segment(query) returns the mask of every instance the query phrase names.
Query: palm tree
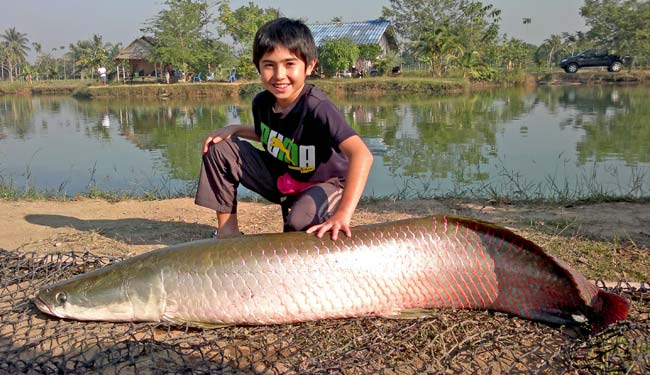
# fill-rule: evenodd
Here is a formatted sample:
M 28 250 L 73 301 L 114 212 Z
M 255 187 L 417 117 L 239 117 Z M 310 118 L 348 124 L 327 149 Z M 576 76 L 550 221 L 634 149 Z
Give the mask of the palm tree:
M 2 42 L 10 79 L 13 83 L 14 71 L 17 73 L 18 69 L 18 65 L 25 61 L 27 53 L 30 49 L 28 46 L 29 41 L 26 34 L 16 31 L 15 27 L 6 30 L 2 36 L 3 41 Z
M 6 47 L 4 42 L 0 42 L 0 79 L 3 80 L 5 79 L 5 67 L 7 58 L 6 57 L 6 51 L 7 53 Z
M 104 44 L 102 36 L 94 34 L 92 39 L 79 41 L 75 44 L 70 44 L 69 48 L 73 56 L 74 65 L 77 67 L 83 78 L 84 74 L 89 72 L 92 76 L 98 67 L 107 63 L 107 52 L 112 46 L 108 43 Z

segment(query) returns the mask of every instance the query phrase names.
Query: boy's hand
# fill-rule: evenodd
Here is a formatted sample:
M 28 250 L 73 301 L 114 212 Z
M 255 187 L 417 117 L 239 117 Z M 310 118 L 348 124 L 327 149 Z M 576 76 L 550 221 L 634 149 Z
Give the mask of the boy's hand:
M 318 238 L 322 238 L 328 231 L 332 231 L 331 237 L 334 242 L 338 239 L 339 232 L 343 232 L 348 237 L 352 237 L 350 226 L 350 219 L 343 219 L 337 218 L 336 214 L 331 217 L 331 218 L 320 224 L 315 225 L 307 229 L 306 233 L 310 234 L 315 232 Z
M 254 126 L 250 125 L 230 125 L 223 128 L 215 130 L 206 137 L 202 150 L 203 154 L 207 153 L 210 145 L 218 143 L 224 140 L 230 139 L 233 136 L 238 136 L 239 138 L 243 138 L 255 141 L 259 141 L 259 136 L 255 132 Z
M 224 128 L 218 129 L 208 135 L 204 141 L 202 152 L 203 154 L 207 153 L 210 145 L 215 144 L 227 139 L 231 138 L 234 133 L 232 127 L 226 127 Z

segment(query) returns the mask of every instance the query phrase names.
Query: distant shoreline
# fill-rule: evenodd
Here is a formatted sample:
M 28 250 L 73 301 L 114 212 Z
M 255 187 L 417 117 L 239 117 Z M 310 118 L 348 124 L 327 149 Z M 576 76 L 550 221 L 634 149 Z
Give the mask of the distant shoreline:
M 644 85 L 650 83 L 650 71 L 636 69 L 631 72 L 610 73 L 603 70 L 585 69 L 575 74 L 561 72 L 539 73 L 530 73 L 518 82 L 471 82 L 458 78 L 421 78 L 399 77 L 354 78 L 330 79 L 307 81 L 317 86 L 332 97 L 341 98 L 358 95 L 377 97 L 393 94 L 403 95 L 420 94 L 434 95 L 448 93 L 456 93 L 489 87 L 572 84 L 611 84 Z M 47 81 L 28 84 L 24 82 L 0 83 L 0 96 L 7 95 L 72 95 L 76 97 L 89 99 L 100 98 L 210 98 L 235 100 L 253 95 L 264 88 L 258 81 L 242 81 L 234 83 L 211 82 L 166 84 L 162 83 L 144 83 L 99 85 L 94 81 Z

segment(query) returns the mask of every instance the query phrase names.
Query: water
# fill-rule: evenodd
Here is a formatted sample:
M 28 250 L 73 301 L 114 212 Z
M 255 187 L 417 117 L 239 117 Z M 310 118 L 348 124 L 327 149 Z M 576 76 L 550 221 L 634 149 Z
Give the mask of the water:
M 641 87 L 581 86 L 541 87 L 535 90 L 515 89 L 484 91 L 471 94 L 404 98 L 358 99 L 335 102 L 375 155 L 375 161 L 364 196 L 406 198 L 457 195 L 476 197 L 506 196 L 517 199 L 574 199 L 603 194 L 637 197 L 650 196 L 650 89 Z M 22 189 L 29 187 L 52 193 L 72 195 L 94 189 L 138 195 L 162 195 L 193 194 L 200 165 L 200 150 L 204 137 L 213 129 L 236 123 L 252 124 L 249 103 L 184 100 L 104 100 L 82 101 L 67 97 L 9 97 L 0 97 L 0 183 Z

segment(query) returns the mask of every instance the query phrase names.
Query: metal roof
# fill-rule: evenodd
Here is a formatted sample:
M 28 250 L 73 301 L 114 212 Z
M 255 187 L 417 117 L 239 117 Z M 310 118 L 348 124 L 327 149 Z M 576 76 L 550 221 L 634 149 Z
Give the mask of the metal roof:
M 349 37 L 357 44 L 378 44 L 382 36 L 390 24 L 390 21 L 376 20 L 372 20 L 364 22 L 339 23 L 307 24 L 312 33 L 317 47 L 328 40 L 334 40 Z

